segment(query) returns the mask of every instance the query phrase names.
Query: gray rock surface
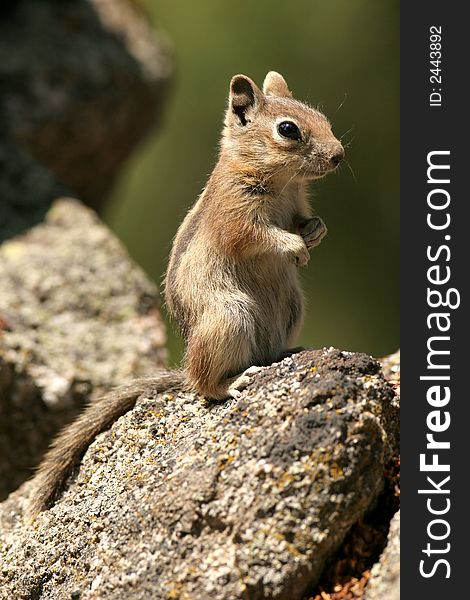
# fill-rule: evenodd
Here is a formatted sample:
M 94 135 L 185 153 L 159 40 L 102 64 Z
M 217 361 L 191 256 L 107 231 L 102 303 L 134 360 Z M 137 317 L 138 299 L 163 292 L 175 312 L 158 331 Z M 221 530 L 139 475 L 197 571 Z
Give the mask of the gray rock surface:
M 397 512 L 391 522 L 387 545 L 382 555 L 380 560 L 373 568 L 371 572 L 371 577 L 367 586 L 366 591 L 365 600 L 400 600 L 400 513 Z
M 0 240 L 19 232 L 37 221 L 37 214 L 44 210 L 44 187 L 26 186 L 32 176 L 25 162 L 33 160 L 52 173 L 56 182 L 61 182 L 66 190 L 96 209 L 102 205 L 119 169 L 138 141 L 152 129 L 162 112 L 171 71 L 171 64 L 163 37 L 151 30 L 142 12 L 134 3 L 127 0 L 79 0 L 58 2 L 53 0 L 20 0 L 11 9 L 2 11 L 0 21 L 0 190 L 2 194 L 0 212 Z M 15 149 L 9 158 L 8 173 L 23 172 L 15 185 L 3 185 L 2 153 L 4 141 L 23 149 L 24 158 Z M 47 199 L 49 203 L 57 196 L 52 188 Z
M 165 334 L 158 310 L 158 293 L 156 288 L 130 259 L 122 246 L 98 220 L 92 211 L 71 200 L 59 200 L 50 210 L 44 223 L 33 228 L 26 235 L 11 239 L 0 247 L 0 498 L 15 489 L 30 473 L 60 425 L 71 418 L 85 402 L 126 379 L 150 373 L 165 363 Z
M 400 397 L 400 350 L 397 350 L 396 352 L 378 360 L 381 363 L 383 372 L 385 377 L 393 387 L 395 392 L 395 402 L 399 405 Z
M 34 482 L 27 482 L 0 506 L 0 587 L 2 598 L 149 599 L 297 599 L 318 580 L 327 558 L 338 548 L 349 528 L 366 512 L 382 489 L 384 466 L 395 442 L 387 432 L 393 432 L 397 416 L 391 388 L 384 379 L 378 364 L 368 356 L 329 349 L 299 353 L 259 373 L 239 398 L 220 404 L 206 404 L 193 395 L 164 394 L 139 400 L 134 410 L 122 417 L 90 446 L 78 471 L 55 506 L 40 515 L 32 525 L 23 522 L 23 510 L 34 489 Z

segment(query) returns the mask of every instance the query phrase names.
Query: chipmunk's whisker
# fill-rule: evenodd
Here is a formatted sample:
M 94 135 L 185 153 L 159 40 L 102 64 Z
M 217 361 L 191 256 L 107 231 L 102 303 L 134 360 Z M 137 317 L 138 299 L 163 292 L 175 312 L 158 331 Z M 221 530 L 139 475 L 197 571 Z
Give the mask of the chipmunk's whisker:
M 340 103 L 333 115 L 333 119 L 342 107 L 346 101 L 348 97 L 347 94 L 347 92 L 344 93 L 344 97 L 343 99 Z

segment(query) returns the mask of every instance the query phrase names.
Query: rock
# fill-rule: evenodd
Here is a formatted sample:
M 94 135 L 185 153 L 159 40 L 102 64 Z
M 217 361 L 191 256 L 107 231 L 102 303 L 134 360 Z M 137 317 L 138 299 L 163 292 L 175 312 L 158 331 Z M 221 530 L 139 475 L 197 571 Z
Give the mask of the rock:
M 51 172 L 69 191 L 94 208 L 102 205 L 118 171 L 138 141 L 152 129 L 161 113 L 167 90 L 171 68 L 165 42 L 150 29 L 144 16 L 134 3 L 127 0 L 79 0 L 58 2 L 53 0 L 20 0 L 0 17 L 0 137 L 22 148 L 25 153 Z M 16 216 L 25 193 L 20 187 L 1 199 L 8 208 L 5 214 Z M 33 186 L 26 197 L 26 203 L 41 208 L 43 199 L 40 193 L 37 197 Z M 18 217 L 9 224 L 4 222 L 1 227 L 12 235 L 20 231 Z M 23 218 L 28 218 L 29 212 L 19 210 Z
M 3 137 L 0 129 L 0 243 L 13 235 L 39 223 L 44 219 L 53 199 L 64 194 L 66 188 L 59 184 L 53 174 L 34 160 L 28 153 Z
M 391 521 L 387 544 L 379 560 L 373 567 L 371 571 L 371 576 L 366 589 L 365 600 L 399 600 L 400 596 L 400 514 L 398 510 Z M 384 375 L 393 388 L 395 393 L 394 404 L 397 408 L 397 417 L 399 417 L 400 389 L 400 350 L 380 360 Z M 399 435 L 399 427 L 393 428 L 397 439 Z M 399 447 L 394 452 L 399 461 Z M 399 498 L 399 488 L 396 492 Z
M 162 394 L 152 398 L 140 397 L 137 406 L 96 439 L 85 455 L 78 471 L 55 506 L 40 515 L 32 525 L 23 522 L 23 510 L 34 491 L 34 482 L 27 482 L 0 505 L 0 588 L 7 598 L 76 599 L 180 599 L 223 600 L 271 598 L 297 600 L 317 582 L 326 561 L 337 550 L 351 526 L 373 505 L 383 486 L 385 465 L 395 442 L 387 433 L 396 418 L 392 390 L 383 377 L 379 365 L 368 356 L 326 349 L 299 353 L 260 372 L 240 397 L 220 404 L 206 404 L 192 394 Z
M 391 522 L 387 545 L 378 563 L 373 568 L 371 572 L 371 577 L 367 586 L 366 591 L 365 600 L 400 600 L 400 514 L 398 511 Z
M 392 385 L 394 387 L 397 398 L 397 401 L 399 401 L 400 389 L 400 350 L 397 350 L 396 352 L 380 359 L 379 360 L 382 366 L 383 372 L 385 377 Z
M 28 477 L 59 426 L 71 418 L 84 403 L 126 379 L 150 373 L 165 363 L 165 334 L 158 310 L 158 294 L 156 288 L 129 258 L 122 246 L 98 220 L 90 210 L 71 200 L 60 200 L 53 205 L 44 222 L 22 237 L 14 238 L 0 246 L 0 279 L 2 283 L 0 298 L 0 496 L 4 497 Z

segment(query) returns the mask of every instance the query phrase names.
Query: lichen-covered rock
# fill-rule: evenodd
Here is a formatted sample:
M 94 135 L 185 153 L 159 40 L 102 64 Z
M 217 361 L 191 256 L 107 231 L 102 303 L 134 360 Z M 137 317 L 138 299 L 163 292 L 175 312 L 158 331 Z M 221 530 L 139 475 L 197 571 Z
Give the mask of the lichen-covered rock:
M 55 203 L 44 222 L 22 237 L 14 238 L 0 246 L 0 498 L 14 489 L 28 476 L 49 443 L 53 433 L 81 407 L 86 400 L 101 394 L 112 386 L 130 378 L 151 373 L 165 362 L 165 334 L 158 310 L 158 294 L 156 288 L 129 258 L 122 246 L 90 210 L 71 200 L 60 200 Z
M 394 388 L 396 397 L 396 402 L 399 402 L 400 396 L 400 350 L 398 350 L 390 355 L 384 357 L 379 360 L 382 366 L 383 372 L 386 379 L 391 383 Z
M 327 559 L 337 550 L 350 527 L 372 506 L 383 486 L 384 466 L 394 443 L 386 433 L 396 417 L 392 390 L 384 379 L 378 364 L 368 356 L 329 349 L 299 353 L 260 372 L 240 397 L 221 404 L 206 404 L 193 394 L 162 394 L 152 398 L 141 397 L 135 408 L 98 437 L 86 453 L 78 471 L 55 506 L 40 515 L 33 525 L 23 522 L 23 510 L 34 491 L 34 481 L 26 483 L 0 506 L 0 588 L 5 598 L 78 599 L 186 599 L 199 600 L 272 599 L 296 600 L 318 580 Z
M 397 512 L 391 522 L 387 545 L 379 561 L 373 568 L 371 572 L 371 577 L 366 589 L 365 600 L 400 600 L 400 513 Z
M 97 209 L 104 201 L 118 171 L 137 142 L 150 130 L 161 113 L 172 67 L 162 37 L 156 35 L 134 3 L 127 0 L 78 0 L 63 2 L 48 0 L 22 0 L 0 17 L 0 136 L 19 146 L 83 201 Z M 25 194 L 21 184 L 2 198 L 4 211 L 13 221 L 1 224 L 3 230 L 9 229 L 11 235 L 19 232 L 18 225 L 31 214 L 20 207 L 23 197 L 29 205 L 42 203 L 42 195 L 36 196 L 34 186 Z

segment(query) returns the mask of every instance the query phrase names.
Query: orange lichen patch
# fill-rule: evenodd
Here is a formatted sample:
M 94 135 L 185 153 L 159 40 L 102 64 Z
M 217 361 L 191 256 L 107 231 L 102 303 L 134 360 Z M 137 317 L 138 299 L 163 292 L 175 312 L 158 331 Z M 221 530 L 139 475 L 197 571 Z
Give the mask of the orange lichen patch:
M 225 455 L 220 457 L 218 463 L 218 467 L 219 471 L 221 471 L 225 469 L 231 462 L 233 462 L 235 457 L 230 455 Z
M 337 479 L 343 476 L 344 472 L 342 468 L 335 462 L 331 464 L 330 469 L 330 475 L 333 479 Z
M 175 600 L 190 600 L 191 597 L 188 593 L 184 588 L 184 584 L 179 582 L 172 582 L 168 591 L 168 598 Z
M 146 413 L 148 415 L 152 417 L 156 420 L 158 420 L 165 417 L 163 416 L 165 416 L 163 412 L 154 410 L 153 409 L 149 409 Z
M 276 484 L 279 489 L 282 490 L 286 488 L 292 484 L 296 479 L 295 475 L 286 471 L 282 473 L 278 479 L 277 478 Z
M 260 529 L 259 533 L 267 537 L 274 539 L 283 544 L 283 545 L 291 555 L 295 558 L 302 558 L 304 555 L 299 551 L 295 545 L 290 542 L 288 542 L 283 534 L 279 532 L 265 529 Z

